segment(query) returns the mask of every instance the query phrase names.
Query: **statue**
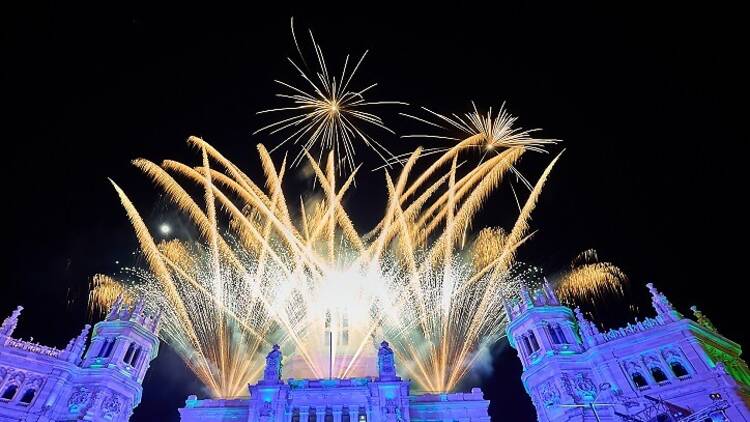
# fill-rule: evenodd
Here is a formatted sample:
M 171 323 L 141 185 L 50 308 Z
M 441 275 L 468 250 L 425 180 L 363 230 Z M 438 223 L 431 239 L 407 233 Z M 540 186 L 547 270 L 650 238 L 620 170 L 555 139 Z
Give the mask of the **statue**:
M 283 357 L 278 344 L 274 344 L 271 352 L 267 355 L 266 360 L 266 366 L 264 371 L 263 380 L 266 383 L 278 383 L 281 381 L 282 357 Z
M 393 350 L 389 346 L 389 342 L 383 341 L 380 346 L 378 353 L 378 375 L 380 380 L 400 380 L 396 372 L 394 354 Z

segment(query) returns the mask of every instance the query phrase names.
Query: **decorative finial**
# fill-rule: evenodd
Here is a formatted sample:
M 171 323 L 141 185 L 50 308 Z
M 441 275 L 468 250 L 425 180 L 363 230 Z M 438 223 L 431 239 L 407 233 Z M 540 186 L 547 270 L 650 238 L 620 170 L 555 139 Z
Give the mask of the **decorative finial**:
M 718 332 L 718 331 L 710 319 L 701 311 L 694 304 L 690 309 L 695 317 L 697 322 L 702 326 L 714 332 Z
M 529 292 L 526 286 L 521 286 L 519 290 L 522 301 L 526 306 L 528 308 L 530 308 L 534 306 L 534 304 L 531 297 Z
M 5 319 L 0 327 L 0 335 L 5 336 L 11 336 L 17 326 L 19 317 L 23 309 L 23 306 L 18 306 L 11 314 L 10 316 Z
M 86 324 L 78 336 L 71 340 L 66 349 L 66 351 L 69 351 L 68 360 L 70 362 L 76 363 L 80 362 L 82 356 L 84 351 L 89 332 L 92 325 Z
M 144 309 L 145 307 L 145 299 L 142 295 L 136 300 L 131 317 L 133 319 L 135 319 L 142 318 Z
M 682 315 L 676 311 L 671 303 L 664 294 L 660 292 L 654 287 L 653 283 L 647 283 L 646 285 L 652 297 L 652 305 L 656 311 L 657 315 L 665 317 L 675 321 L 681 319 Z
M 122 306 L 123 300 L 123 295 L 119 294 L 115 300 L 113 302 L 111 306 L 108 314 L 106 318 L 108 320 L 115 320 L 118 318 L 121 306 Z
M 554 290 L 549 283 L 545 277 L 545 281 L 543 285 L 543 290 L 547 299 L 548 304 L 551 305 L 557 305 L 561 304 Z

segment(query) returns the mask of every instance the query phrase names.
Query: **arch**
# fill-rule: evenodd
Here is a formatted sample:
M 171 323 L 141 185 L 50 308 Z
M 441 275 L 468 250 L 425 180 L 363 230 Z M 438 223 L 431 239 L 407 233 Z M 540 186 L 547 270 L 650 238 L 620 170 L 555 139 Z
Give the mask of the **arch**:
M 561 342 L 560 340 L 556 329 L 557 327 L 551 324 L 547 325 L 547 330 L 550 336 L 553 343 L 554 344 L 560 344 Z
M 129 364 L 134 367 L 136 366 L 139 360 L 142 351 L 142 347 L 138 346 L 135 350 L 130 360 Z
M 107 338 L 106 337 L 102 343 L 101 347 L 95 357 L 104 357 L 106 351 L 110 343 L 110 339 Z
M 131 342 L 123 358 L 123 362 L 129 364 L 135 351 L 135 349 L 137 345 L 135 342 Z
M 0 398 L 1 399 L 10 401 L 14 398 L 18 390 L 18 386 L 14 384 L 10 384 L 12 385 L 7 386 L 2 395 Z
M 524 347 L 527 356 L 531 354 L 532 352 L 532 347 L 528 336 L 525 335 L 521 337 Z
M 30 404 L 33 400 L 36 394 L 36 390 L 33 388 L 28 388 L 24 393 L 20 399 L 20 403 L 25 404 Z
M 342 410 L 341 422 L 351 422 L 351 419 L 350 408 L 345 406 Z
M 689 375 L 689 373 L 684 365 L 680 362 L 675 360 L 669 363 L 670 368 L 672 372 L 676 377 L 680 378 Z
M 657 383 L 661 383 L 667 381 L 668 379 L 665 373 L 664 372 L 661 368 L 657 366 L 654 366 L 649 369 L 653 378 Z
M 530 330 L 529 332 L 528 330 L 528 336 L 531 343 L 532 348 L 532 352 L 534 352 L 538 351 L 540 347 L 535 335 L 534 332 Z
M 631 378 L 635 386 L 638 388 L 647 387 L 648 383 L 646 379 L 640 372 L 636 371 L 632 373 L 631 374 Z
M 292 414 L 291 421 L 294 422 L 300 422 L 300 413 L 299 408 L 296 408 L 296 407 L 292 410 Z
M 561 343 L 566 344 L 568 343 L 568 341 L 562 328 L 559 324 L 556 324 L 554 328 L 557 333 L 559 340 L 560 338 Z
M 104 357 L 109 357 L 111 354 L 113 349 L 116 342 L 116 339 L 113 338 L 109 343 L 105 352 L 103 356 Z

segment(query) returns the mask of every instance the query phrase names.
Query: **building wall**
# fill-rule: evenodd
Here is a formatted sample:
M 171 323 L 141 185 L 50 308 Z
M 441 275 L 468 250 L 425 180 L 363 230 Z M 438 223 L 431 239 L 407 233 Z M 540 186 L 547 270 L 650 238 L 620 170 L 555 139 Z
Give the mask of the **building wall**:
M 719 421 L 750 421 L 748 367 L 740 357 L 741 351 L 739 345 L 719 335 L 704 315 L 700 314 L 697 322 L 685 318 L 674 309 L 665 296 L 649 285 L 656 316 L 619 329 L 602 332 L 578 311 L 562 306 L 549 287 L 535 292 L 522 291 L 517 299 L 508 301 L 506 312 L 509 316 L 508 336 L 523 364 L 522 381 L 536 409 L 539 421 L 597 420 L 606 421 L 649 421 L 661 414 L 676 420 Z
M 158 353 L 158 319 L 148 317 L 143 310 L 143 303 L 139 301 L 133 309 L 123 308 L 121 299 L 110 312 L 105 321 L 100 322 L 94 327 L 91 345 L 86 347 L 90 326 L 86 326 L 80 335 L 70 341 L 66 348 L 59 349 L 13 338 L 12 334 L 18 322 L 21 306 L 0 326 L 0 421 L 18 421 L 33 417 L 36 422 L 78 420 L 123 422 L 128 420 L 134 408 L 140 403 L 142 391 L 141 383 L 151 361 Z
M 410 395 L 410 381 L 402 380 L 396 373 L 393 353 L 384 341 L 378 352 L 378 376 L 341 379 L 290 379 L 285 382 L 281 380 L 281 355 L 277 348 L 268 355 L 263 379 L 249 387 L 249 398 L 228 400 L 199 400 L 194 396 L 189 397 L 184 408 L 179 410 L 182 422 L 246 421 L 257 422 L 393 422 L 449 421 L 476 422 L 489 421 L 488 411 L 489 401 L 484 400 L 482 391 L 478 387 L 467 393 Z

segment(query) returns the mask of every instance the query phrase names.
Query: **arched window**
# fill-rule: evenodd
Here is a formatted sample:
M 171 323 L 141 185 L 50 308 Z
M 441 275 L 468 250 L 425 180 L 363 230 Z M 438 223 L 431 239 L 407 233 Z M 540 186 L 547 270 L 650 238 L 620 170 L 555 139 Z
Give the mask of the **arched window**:
M 528 334 L 530 342 L 531 342 L 532 352 L 536 352 L 540 347 L 538 342 L 533 331 L 529 331 Z
M 670 363 L 670 368 L 674 375 L 679 378 L 679 377 L 683 377 L 689 375 L 689 374 L 685 367 L 681 363 L 677 361 L 674 361 Z
M 367 418 L 365 409 L 362 407 L 360 407 L 359 410 L 358 418 L 358 422 L 367 422 Z
M 30 388 L 25 391 L 25 392 L 20 400 L 20 403 L 25 404 L 30 404 L 34 398 L 36 393 L 36 389 Z
M 291 421 L 294 422 L 300 422 L 300 413 L 298 408 L 294 408 L 292 412 L 292 416 Z
M 532 353 L 532 349 L 531 344 L 529 340 L 528 336 L 522 336 L 522 342 L 524 346 L 526 354 L 529 355 Z
M 116 342 L 116 339 L 111 339 L 108 345 L 103 357 L 109 357 L 111 354 L 114 346 Z
M 18 386 L 16 385 L 9 385 L 4 391 L 2 395 L 0 398 L 10 401 L 14 398 L 18 390 Z
M 138 346 L 135 350 L 129 363 L 131 366 L 135 367 L 137 364 L 140 357 L 142 351 L 142 347 Z
M 645 387 L 648 384 L 644 376 L 639 372 L 633 372 L 631 375 L 632 380 L 635 386 L 639 388 Z
M 561 342 L 560 340 L 556 329 L 557 327 L 553 325 L 548 325 L 547 328 L 548 331 L 552 340 L 553 344 L 560 344 Z
M 661 383 L 662 382 L 667 381 L 667 377 L 661 368 L 655 366 L 650 369 L 653 378 L 657 383 Z
M 97 357 L 103 357 L 105 354 L 108 347 L 110 343 L 110 339 L 105 339 L 103 343 L 96 356 Z
M 129 364 L 135 350 L 136 344 L 135 342 L 131 342 L 123 358 L 123 362 Z
M 333 422 L 334 420 L 334 418 L 332 413 L 332 409 L 328 408 L 325 411 L 324 422 Z
M 344 422 L 351 422 L 351 419 L 350 410 L 348 407 L 344 407 L 342 410 L 342 414 L 341 421 Z
M 556 324 L 554 328 L 557 333 L 558 338 L 560 339 L 561 343 L 567 344 L 568 342 L 563 330 L 559 324 Z

